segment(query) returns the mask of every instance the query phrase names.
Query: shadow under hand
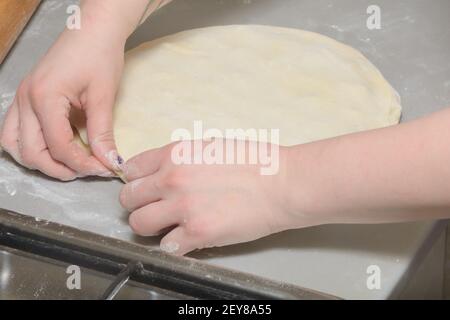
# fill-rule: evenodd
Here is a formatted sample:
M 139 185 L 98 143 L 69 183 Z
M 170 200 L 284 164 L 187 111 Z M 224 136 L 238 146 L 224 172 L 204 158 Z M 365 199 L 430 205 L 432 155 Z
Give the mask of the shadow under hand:
M 298 251 L 299 253 L 303 250 L 318 250 L 340 252 L 346 253 L 353 252 L 369 252 L 375 254 L 379 253 L 384 255 L 393 256 L 403 255 L 409 248 L 413 248 L 417 240 L 417 235 L 424 226 L 424 222 L 416 222 L 412 223 L 383 224 L 373 225 L 327 225 L 287 231 L 265 237 L 261 239 L 247 243 L 217 248 L 212 248 L 194 252 L 190 256 L 201 259 L 235 256 L 248 255 L 264 252 L 273 251 Z

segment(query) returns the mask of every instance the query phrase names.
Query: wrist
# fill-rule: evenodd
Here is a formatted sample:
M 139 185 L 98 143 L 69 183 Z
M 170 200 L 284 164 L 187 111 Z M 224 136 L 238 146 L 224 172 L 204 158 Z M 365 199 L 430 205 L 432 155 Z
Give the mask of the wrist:
M 317 179 L 320 165 L 318 166 L 320 154 L 315 154 L 311 148 L 311 144 L 292 146 L 286 148 L 286 156 L 285 164 L 286 176 L 284 180 L 285 185 L 284 190 L 286 190 L 284 200 L 286 204 L 285 208 L 291 228 L 297 228 L 332 223 L 333 220 L 329 213 L 327 201 L 321 193 L 321 183 Z
M 128 30 L 125 26 L 123 21 L 116 17 L 110 9 L 105 9 L 105 5 L 96 0 L 90 1 L 82 1 L 81 10 L 81 25 L 80 29 L 70 29 L 66 28 L 62 33 L 59 40 L 80 47 L 88 47 L 90 51 L 95 50 L 110 52 L 115 49 L 124 51 L 125 44 L 128 37 Z
M 125 43 L 127 38 L 132 34 L 138 25 L 147 6 L 149 0 L 132 0 L 128 1 L 118 0 L 111 0 L 107 1 L 101 0 L 83 0 L 81 4 L 82 27 L 81 31 L 85 33 L 93 33 L 105 38 L 105 41 L 113 40 L 116 42 Z
M 303 199 L 308 198 L 304 191 L 300 191 L 299 184 L 295 177 L 298 173 L 298 167 L 294 163 L 296 154 L 292 147 L 279 146 L 279 169 L 273 180 L 269 187 L 276 199 L 274 208 L 277 208 L 279 213 L 275 217 L 274 232 L 285 231 L 283 230 L 294 229 L 301 227 L 302 220 L 302 216 L 309 216 L 306 212 L 306 203 Z

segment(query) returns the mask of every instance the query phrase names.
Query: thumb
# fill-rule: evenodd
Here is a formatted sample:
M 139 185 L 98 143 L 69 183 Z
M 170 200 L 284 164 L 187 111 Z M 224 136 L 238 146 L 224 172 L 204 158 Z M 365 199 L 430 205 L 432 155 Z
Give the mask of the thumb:
M 86 105 L 87 131 L 88 141 L 94 156 L 99 159 L 104 166 L 117 173 L 122 171 L 121 169 L 124 162 L 118 153 L 114 137 L 113 124 L 113 108 L 115 100 L 114 94 L 103 95 L 102 99 L 93 99 Z

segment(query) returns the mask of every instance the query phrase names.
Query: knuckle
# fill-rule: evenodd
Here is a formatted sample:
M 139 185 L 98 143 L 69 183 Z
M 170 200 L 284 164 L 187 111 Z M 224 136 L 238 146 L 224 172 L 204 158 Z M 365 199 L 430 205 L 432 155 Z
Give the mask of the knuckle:
M 36 102 L 41 101 L 43 100 L 46 94 L 47 90 L 46 86 L 38 82 L 32 81 L 28 84 L 28 91 L 31 99 Z M 39 105 L 41 104 L 36 104 Z
M 58 161 L 64 162 L 67 156 L 67 154 L 64 150 L 64 149 L 59 147 L 59 146 L 52 144 L 54 145 L 49 144 L 48 146 L 50 154 L 52 158 Z
M 174 142 L 164 147 L 164 156 L 168 162 L 169 161 L 175 164 L 182 164 L 186 162 L 185 160 L 193 160 L 191 159 L 185 159 L 185 158 L 184 154 L 182 157 L 182 153 L 186 150 L 191 150 L 192 146 L 191 141 L 185 140 L 181 141 L 178 141 Z
M 121 205 L 124 209 L 128 209 L 129 207 L 129 188 L 127 183 L 125 186 L 123 186 L 119 195 L 119 201 Z
M 194 207 L 194 200 L 190 197 L 185 196 L 178 201 L 178 210 L 179 210 L 184 213 L 189 213 L 193 211 Z
M 37 154 L 34 152 L 28 149 L 22 149 L 21 152 L 21 158 L 24 165 L 30 168 L 34 168 L 36 161 Z
M 176 189 L 182 186 L 186 178 L 184 173 L 183 170 L 182 170 L 175 168 L 171 170 L 163 177 L 163 178 L 161 182 L 162 187 L 164 187 L 168 189 Z
M 197 217 L 190 219 L 185 225 L 185 230 L 188 236 L 199 239 L 209 239 L 210 237 L 210 230 L 208 222 L 206 220 L 199 217 Z
M 165 185 L 164 185 L 162 180 L 161 179 L 157 179 L 152 182 L 151 190 L 155 193 L 159 195 L 164 194 L 165 189 Z
M 14 146 L 17 143 L 15 139 L 10 136 L 5 132 L 4 131 L 1 135 L 0 140 L 0 144 L 3 149 L 9 152 Z
M 94 146 L 99 144 L 108 143 L 114 142 L 114 134 L 112 129 L 108 129 L 97 134 L 92 142 L 93 147 Z

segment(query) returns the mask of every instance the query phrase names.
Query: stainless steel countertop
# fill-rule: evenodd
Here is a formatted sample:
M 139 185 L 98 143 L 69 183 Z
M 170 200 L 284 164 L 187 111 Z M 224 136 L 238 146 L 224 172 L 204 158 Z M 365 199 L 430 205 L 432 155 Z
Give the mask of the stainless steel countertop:
M 425 0 L 376 1 L 381 8 L 382 30 L 367 30 L 366 25 L 366 9 L 374 1 L 348 0 L 216 0 L 176 0 L 152 17 L 130 37 L 127 47 L 131 48 L 144 41 L 175 32 L 201 26 L 250 23 L 278 25 L 299 28 L 322 33 L 359 49 L 377 66 L 402 97 L 403 121 L 407 121 L 450 105 L 450 21 L 447 16 L 450 11 L 450 0 L 436 0 L 431 3 Z M 354 225 L 324 226 L 280 233 L 251 243 L 201 251 L 193 255 L 210 263 L 321 291 L 345 298 L 381 299 L 394 296 L 400 292 L 408 276 L 426 254 L 440 230 L 438 223 L 418 223 L 379 225 Z M 3 156 L 0 160 L 0 207 L 102 234 L 128 240 L 155 245 L 158 239 L 145 239 L 134 237 L 126 224 L 127 214 L 121 210 L 117 198 L 121 185 L 118 181 L 89 180 L 61 183 L 22 169 Z M 64 26 L 67 6 L 78 1 L 70 0 L 45 0 L 0 70 L 0 114 L 5 112 L 21 79 L 44 53 Z M 382 286 L 380 290 L 368 290 L 366 286 L 366 268 L 374 263 L 382 269 Z

